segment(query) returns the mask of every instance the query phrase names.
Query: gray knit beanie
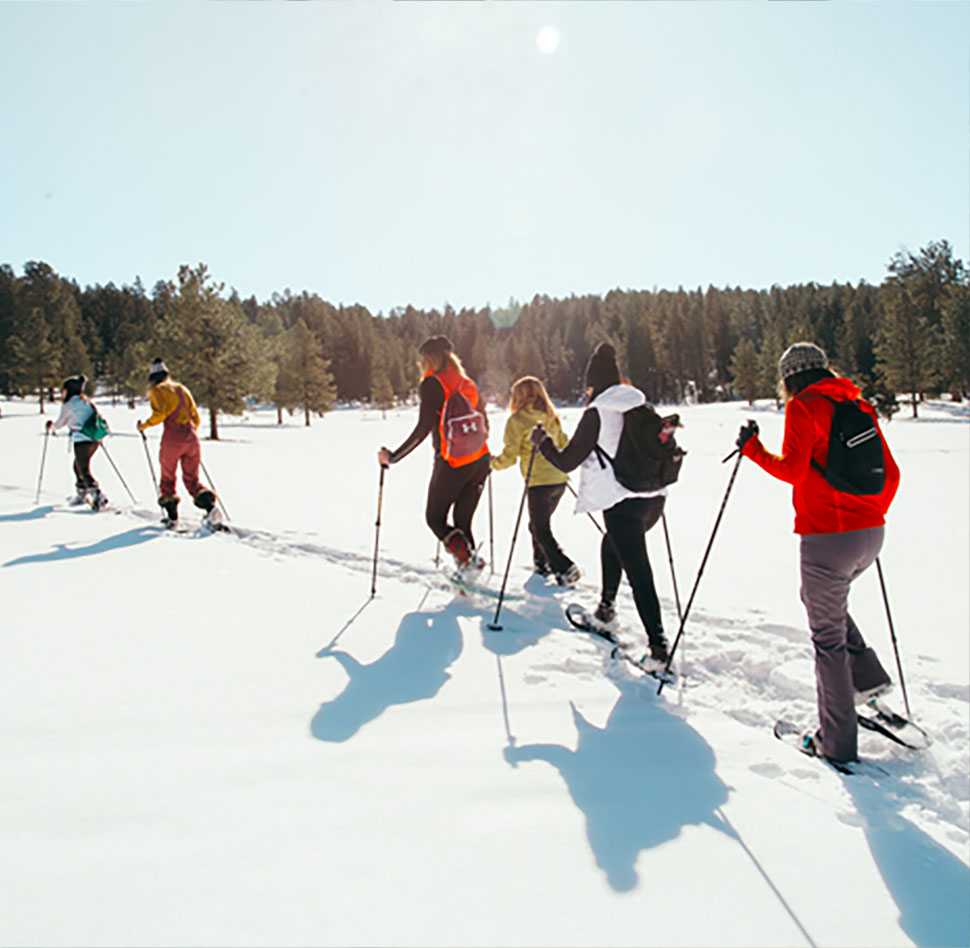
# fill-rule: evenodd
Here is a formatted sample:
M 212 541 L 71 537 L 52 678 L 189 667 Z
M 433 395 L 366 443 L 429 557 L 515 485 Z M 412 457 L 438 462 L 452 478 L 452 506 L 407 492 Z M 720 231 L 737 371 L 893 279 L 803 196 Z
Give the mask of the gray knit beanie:
M 779 361 L 779 374 L 783 381 L 801 372 L 811 369 L 824 369 L 828 367 L 828 360 L 824 351 L 815 344 L 808 342 L 797 342 L 789 347 L 784 353 Z

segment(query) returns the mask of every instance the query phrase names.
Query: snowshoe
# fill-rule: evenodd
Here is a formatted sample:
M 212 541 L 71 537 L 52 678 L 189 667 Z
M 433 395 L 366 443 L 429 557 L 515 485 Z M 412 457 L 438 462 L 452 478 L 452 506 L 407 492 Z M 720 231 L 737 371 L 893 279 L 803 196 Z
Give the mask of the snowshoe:
M 567 606 L 565 612 L 568 621 L 577 629 L 592 634 L 609 642 L 613 645 L 611 657 L 617 660 L 623 660 L 664 684 L 673 684 L 676 680 L 676 674 L 666 667 L 666 646 L 663 647 L 664 660 L 660 660 L 654 657 L 654 646 L 638 660 L 631 651 L 631 646 L 619 637 L 615 624 L 611 626 L 603 623 L 579 604 L 574 603 Z M 613 615 L 615 620 L 615 609 Z

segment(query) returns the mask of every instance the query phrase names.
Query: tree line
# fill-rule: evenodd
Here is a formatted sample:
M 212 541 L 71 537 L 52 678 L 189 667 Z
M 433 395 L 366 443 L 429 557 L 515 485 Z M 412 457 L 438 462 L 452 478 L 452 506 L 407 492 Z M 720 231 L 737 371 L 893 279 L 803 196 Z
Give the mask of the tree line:
M 149 293 L 138 278 L 130 285 L 80 286 L 42 262 L 28 261 L 19 277 L 10 265 L 0 265 L 0 391 L 9 396 L 39 396 L 41 412 L 63 378 L 83 372 L 105 394 L 130 400 L 145 393 L 148 363 L 159 355 L 209 412 L 209 436 L 217 439 L 219 414 L 237 414 L 253 403 L 275 405 L 280 424 L 285 412 L 300 413 L 306 425 L 341 401 L 387 408 L 414 396 L 419 382 L 416 349 L 431 334 L 446 334 L 490 403 L 504 403 L 512 380 L 527 374 L 543 379 L 552 398 L 566 402 L 582 398 L 587 357 L 601 340 L 614 343 L 627 377 L 656 403 L 777 397 L 777 359 L 789 343 L 803 339 L 822 345 L 839 371 L 855 380 L 888 417 L 898 408 L 897 395 L 905 395 L 916 417 L 921 399 L 948 391 L 956 400 L 970 396 L 970 274 L 944 239 L 914 252 L 899 251 L 890 259 L 883 284 L 804 284 L 764 289 L 626 290 L 556 299 L 543 295 L 498 307 L 423 310 L 408 306 L 375 315 L 362 306 L 334 305 L 315 293 L 274 293 L 269 300 L 245 299 L 215 280 L 205 264 L 181 266 L 174 280 L 159 280 Z

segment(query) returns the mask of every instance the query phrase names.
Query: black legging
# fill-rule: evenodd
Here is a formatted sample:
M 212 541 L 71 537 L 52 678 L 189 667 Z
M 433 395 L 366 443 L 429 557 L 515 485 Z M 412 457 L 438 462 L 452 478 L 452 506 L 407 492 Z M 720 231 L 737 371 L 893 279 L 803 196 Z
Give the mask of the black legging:
M 542 485 L 530 487 L 527 492 L 527 502 L 529 514 L 529 528 L 532 540 L 534 565 L 538 568 L 547 567 L 557 574 L 565 573 L 573 563 L 564 553 L 553 535 L 551 528 L 551 517 L 558 505 L 567 486 L 563 483 L 552 485 Z
M 73 445 L 74 453 L 74 469 L 77 491 L 98 488 L 98 483 L 91 474 L 90 467 L 91 458 L 100 445 L 98 441 L 75 441 Z
M 490 458 L 487 454 L 470 464 L 455 468 L 445 460 L 436 456 L 428 492 L 426 510 L 426 523 L 441 541 L 456 527 L 466 535 L 470 546 L 475 547 L 471 524 L 485 482 L 490 470 Z M 453 506 L 453 525 L 448 523 L 448 514 Z
M 630 497 L 603 512 L 606 531 L 601 544 L 602 588 L 602 600 L 612 604 L 618 591 L 622 572 L 625 572 L 632 588 L 635 604 L 651 644 L 664 644 L 661 611 L 646 547 L 645 534 L 660 518 L 664 508 L 665 496 L 645 498 Z

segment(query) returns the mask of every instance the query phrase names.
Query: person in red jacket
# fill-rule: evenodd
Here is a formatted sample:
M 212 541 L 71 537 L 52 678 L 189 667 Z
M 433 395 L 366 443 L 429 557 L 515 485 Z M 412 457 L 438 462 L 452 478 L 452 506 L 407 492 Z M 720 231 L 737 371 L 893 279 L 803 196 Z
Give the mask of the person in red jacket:
M 770 454 L 759 440 L 757 424 L 752 421 L 742 427 L 737 441 L 740 452 L 775 477 L 792 485 L 795 514 L 794 532 L 800 536 L 801 597 L 806 609 L 814 648 L 819 727 L 803 738 L 803 751 L 840 762 L 857 760 L 857 719 L 854 707 L 891 688 L 889 677 L 872 648 L 867 645 L 847 609 L 850 584 L 874 562 L 883 544 L 885 517 L 899 485 L 900 473 L 876 421 L 876 412 L 852 382 L 831 372 L 825 352 L 813 343 L 799 342 L 788 348 L 780 359 L 779 370 L 786 401 L 782 454 Z M 835 401 L 856 401 L 872 418 L 883 445 L 884 485 L 878 494 L 860 495 L 837 490 L 824 477 Z

